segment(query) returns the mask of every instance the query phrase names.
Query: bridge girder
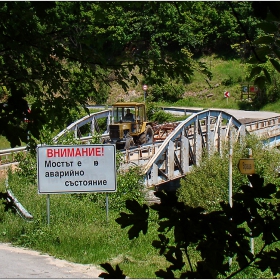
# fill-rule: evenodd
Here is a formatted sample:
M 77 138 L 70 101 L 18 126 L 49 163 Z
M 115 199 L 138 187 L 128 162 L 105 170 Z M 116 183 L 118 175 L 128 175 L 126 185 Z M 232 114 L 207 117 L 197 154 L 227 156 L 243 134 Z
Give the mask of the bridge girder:
M 185 176 L 186 173 L 189 172 L 192 165 L 199 165 L 202 155 L 203 150 L 205 150 L 210 154 L 215 151 L 222 152 L 222 148 L 223 144 L 230 141 L 234 142 L 243 137 L 247 132 L 245 126 L 239 122 L 236 118 L 223 111 L 211 110 L 206 110 L 192 115 L 178 125 L 171 135 L 169 135 L 144 167 L 143 174 L 145 174 L 145 182 L 147 187 L 156 186 L 169 181 Z

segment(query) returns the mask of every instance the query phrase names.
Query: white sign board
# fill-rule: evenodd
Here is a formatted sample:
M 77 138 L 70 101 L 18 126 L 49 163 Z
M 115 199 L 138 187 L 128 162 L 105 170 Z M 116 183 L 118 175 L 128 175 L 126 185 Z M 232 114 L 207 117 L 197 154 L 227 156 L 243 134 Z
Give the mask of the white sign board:
M 37 149 L 37 168 L 38 190 L 38 194 L 65 193 L 101 192 L 116 192 L 116 150 L 115 145 L 99 145 L 73 145 L 69 146 L 65 145 L 57 146 L 39 146 Z

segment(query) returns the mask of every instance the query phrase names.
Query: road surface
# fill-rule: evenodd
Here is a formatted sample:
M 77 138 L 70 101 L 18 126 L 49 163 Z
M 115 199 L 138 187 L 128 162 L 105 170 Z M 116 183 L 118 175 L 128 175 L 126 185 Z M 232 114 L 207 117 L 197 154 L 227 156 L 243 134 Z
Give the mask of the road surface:
M 206 110 L 211 109 L 209 110 L 223 111 L 233 116 L 240 121 L 240 122 L 245 123 L 249 122 L 251 120 L 252 121 L 271 118 L 280 116 L 280 114 L 278 113 L 266 111 L 250 111 L 244 110 L 230 109 L 212 108 L 204 109 L 206 108 L 190 107 L 164 107 L 164 111 L 172 113 L 178 115 L 185 115 L 185 114 L 189 115 L 193 113 L 197 113 Z
M 16 247 L 11 246 L 11 244 L 4 243 L 0 243 L 0 278 L 10 278 L 14 279 L 29 278 L 43 279 L 50 278 L 70 278 L 79 279 L 86 278 L 91 279 L 98 278 L 99 274 L 103 271 L 92 265 L 87 265 L 77 264 L 69 262 L 62 260 L 56 259 L 48 255 L 39 253 L 39 252 L 27 249 Z

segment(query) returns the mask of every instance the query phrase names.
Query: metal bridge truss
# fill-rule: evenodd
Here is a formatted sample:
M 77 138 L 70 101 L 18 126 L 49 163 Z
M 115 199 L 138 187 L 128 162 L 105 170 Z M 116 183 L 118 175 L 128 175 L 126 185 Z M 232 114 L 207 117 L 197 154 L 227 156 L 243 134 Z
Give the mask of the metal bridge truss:
M 235 118 L 224 111 L 210 110 L 205 110 L 192 115 L 184 121 L 174 124 L 166 124 L 159 129 L 159 133 L 156 133 L 154 138 L 155 142 L 151 145 L 143 145 L 140 147 L 133 147 L 126 151 L 122 151 L 124 158 L 121 168 L 126 169 L 132 166 L 143 166 L 143 174 L 145 174 L 145 182 L 147 187 L 156 186 L 161 184 L 184 176 L 189 171 L 192 165 L 198 165 L 201 160 L 203 150 L 205 150 L 210 154 L 215 151 L 222 152 L 222 145 L 229 140 L 236 141 L 246 133 L 246 128 Z M 69 132 L 74 131 L 75 138 L 79 139 L 82 142 L 88 142 L 96 130 L 97 119 L 106 117 L 108 126 L 110 123 L 111 109 L 95 113 L 84 117 L 70 125 L 53 138 L 55 144 L 60 137 L 64 136 Z M 89 136 L 82 136 L 79 132 L 81 127 L 90 122 L 90 127 Z M 102 138 L 108 137 L 108 129 L 102 134 Z
M 104 110 L 96 113 L 93 113 L 84 117 L 73 123 L 66 128 L 53 138 L 54 143 L 55 143 L 59 140 L 58 139 L 72 131 L 74 132 L 74 135 L 76 139 L 80 139 L 81 142 L 86 141 L 90 139 L 92 139 L 92 135 L 94 135 L 94 132 L 99 130 L 98 128 L 97 119 L 103 118 L 107 118 L 107 131 L 105 131 L 102 135 L 103 138 L 108 137 L 108 126 L 110 123 L 111 110 L 109 108 L 108 110 Z M 82 136 L 81 131 L 80 133 L 80 128 L 89 123 L 90 123 L 90 127 L 89 136 Z
M 183 177 L 189 172 L 192 165 L 199 165 L 202 157 L 202 153 L 204 149 L 210 154 L 216 151 L 221 153 L 223 144 L 229 141 L 236 141 L 245 135 L 247 133 L 245 126 L 232 116 L 223 111 L 207 110 L 192 115 L 178 125 L 175 129 L 156 150 L 153 155 L 144 166 L 145 182 L 147 187 L 157 186 L 166 182 Z

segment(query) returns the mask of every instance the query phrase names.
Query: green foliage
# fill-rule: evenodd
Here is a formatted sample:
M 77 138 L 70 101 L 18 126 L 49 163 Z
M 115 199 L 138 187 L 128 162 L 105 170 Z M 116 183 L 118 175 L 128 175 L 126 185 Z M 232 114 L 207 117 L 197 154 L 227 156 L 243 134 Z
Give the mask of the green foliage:
M 133 71 L 137 65 L 141 74 L 148 78 L 152 79 L 152 72 L 157 77 L 164 76 L 189 81 L 192 71 L 192 59 L 188 50 L 188 43 L 183 40 L 182 34 L 184 27 L 179 23 L 180 17 L 178 10 L 182 9 L 181 4 L 154 2 L 131 3 L 123 2 L 114 3 L 96 2 L 54 2 L 44 5 L 43 9 L 37 2 L 27 2 L 2 2 L 0 6 L 0 14 L 5 24 L 0 25 L 0 46 L 2 51 L 0 63 L 1 83 L 7 90 L 6 102 L 8 106 L 1 106 L 0 116 L 2 123 L 1 134 L 6 136 L 12 146 L 19 145 L 27 140 L 27 130 L 34 137 L 38 139 L 40 129 L 47 124 L 52 132 L 66 122 L 71 109 L 77 110 L 80 106 L 84 107 L 89 100 L 97 102 L 104 102 L 108 96 L 109 76 L 113 75 L 115 81 L 127 91 L 127 81 L 139 82 Z M 29 122 L 25 127 L 21 125 L 27 114 L 28 106 L 27 100 L 32 100 L 31 112 L 28 116 Z
M 144 202 L 144 184 L 143 186 L 144 178 L 140 168 L 137 166 L 133 166 L 129 167 L 129 170 L 123 171 L 120 168 L 120 167 L 124 160 L 123 154 L 119 151 L 117 151 L 116 156 L 117 181 L 117 192 L 111 193 L 110 196 L 111 197 L 110 208 L 116 210 L 125 209 L 125 201 L 133 198 L 140 202 Z M 103 194 L 98 193 L 94 193 L 90 195 L 92 201 L 98 204 L 101 208 L 105 207 Z
M 184 120 L 189 116 L 177 116 L 170 113 L 164 111 L 161 106 L 159 106 L 156 102 L 148 101 L 147 104 L 146 109 L 147 107 L 147 116 L 149 121 L 155 122 L 161 124 L 161 123 L 170 122 L 175 122 Z
M 154 115 L 155 114 L 161 111 L 162 109 L 157 103 L 152 101 L 149 96 L 148 101 L 146 104 L 146 108 L 147 112 L 146 111 L 147 117 L 150 120 L 152 120 L 152 119 Z
M 164 112 L 166 111 L 160 110 L 162 111 L 158 111 L 151 116 L 153 117 L 149 120 L 156 122 L 160 124 L 166 122 L 170 122 L 174 120 L 174 116 L 170 113 Z
M 220 201 L 228 201 L 229 171 L 229 152 L 228 147 L 224 147 L 222 155 L 216 154 L 210 157 L 206 155 L 203 159 L 200 165 L 192 168 L 191 172 L 187 174 L 185 178 L 181 180 L 181 186 L 178 190 L 178 200 L 192 207 L 202 207 L 208 211 L 220 210 Z M 262 142 L 253 135 L 248 135 L 245 143 L 236 143 L 233 147 L 232 172 L 233 193 L 237 191 L 237 187 L 247 182 L 246 176 L 242 175 L 238 169 L 238 163 L 241 158 L 248 158 L 248 148 L 252 149 L 252 154 L 255 161 L 255 165 L 256 173 L 263 177 L 265 181 L 280 185 L 280 181 L 276 170 L 280 163 L 280 155 L 277 149 L 265 149 Z
M 120 210 L 125 209 L 125 201 L 131 199 L 135 199 L 140 202 L 144 202 L 144 195 L 143 176 L 139 167 L 131 167 L 127 172 L 117 174 L 117 192 L 110 194 L 110 209 L 116 210 Z M 91 202 L 92 201 L 98 205 L 103 209 L 105 209 L 104 199 L 104 195 L 98 193 L 94 193 L 90 195 Z
M 1 106 L 0 113 L 2 124 L 1 134 L 6 136 L 13 147 L 27 141 L 27 130 L 33 137 L 38 138 L 40 129 L 47 124 L 52 132 L 60 128 L 69 121 L 70 112 L 86 105 L 88 101 L 102 103 L 106 101 L 112 81 L 127 91 L 129 82 L 136 84 L 140 81 L 134 70 L 138 69 L 141 76 L 153 86 L 155 100 L 175 101 L 181 98 L 186 84 L 191 81 L 194 71 L 199 71 L 200 75 L 210 80 L 212 75 L 204 63 L 194 59 L 193 54 L 211 53 L 213 50 L 224 49 L 230 50 L 230 45 L 240 42 L 240 22 L 246 27 L 249 35 L 255 36 L 258 32 L 256 28 L 258 21 L 253 15 L 252 4 L 248 2 L 237 2 L 230 5 L 226 2 L 131 2 L 54 2 L 40 5 L 36 2 L 2 2 L 0 6 L 0 14 L 5 24 L 0 24 L 0 46 L 2 51 L 0 62 L 1 84 L 5 91 L 4 97 L 7 107 Z M 31 113 L 27 116 L 30 121 L 27 125 L 21 125 L 31 102 Z M 232 13 L 234 9 L 241 17 L 237 23 Z M 233 80 L 230 75 L 227 82 Z
M 272 76 L 271 67 L 278 72 L 280 71 L 279 57 L 280 59 L 278 36 L 278 26 L 280 18 L 280 15 L 276 12 L 279 8 L 279 4 L 271 2 L 267 3 L 253 3 L 254 12 L 258 16 L 265 20 L 261 22 L 256 26 L 262 31 L 256 39 L 251 42 L 252 47 L 253 51 L 249 62 L 251 70 L 249 78 L 251 80 L 262 89 L 265 89 L 266 84 L 272 84 Z
M 34 155 L 34 154 L 26 152 L 21 152 L 16 154 L 16 161 L 18 161 L 18 167 L 17 172 L 23 177 L 24 177 L 30 182 L 34 184 L 36 182 L 37 178 L 37 161 L 35 156 Z
M 156 192 L 156 195 L 161 199 L 161 203 L 153 205 L 148 208 L 140 205 L 135 201 L 128 201 L 127 206 L 129 213 L 122 212 L 116 220 L 123 228 L 129 227 L 129 239 L 137 237 L 142 230 L 144 235 L 149 225 L 149 213 L 155 211 L 158 216 L 158 238 L 153 241 L 153 246 L 158 249 L 160 255 L 163 255 L 170 264 L 166 269 L 160 269 L 155 272 L 156 277 L 172 279 L 176 277 L 180 278 L 228 278 L 243 277 L 245 272 L 256 278 L 262 278 L 265 272 L 269 270 L 269 278 L 278 276 L 280 272 L 278 263 L 273 261 L 279 257 L 279 249 L 278 251 L 280 233 L 279 226 L 279 200 L 275 198 L 278 194 L 276 185 L 269 183 L 264 186 L 264 179 L 255 174 L 247 177 L 252 185 L 245 184 L 241 185 L 237 193 L 233 194 L 233 207 L 224 201 L 220 203 L 220 210 L 210 212 L 201 207 L 192 207 L 179 202 L 175 193 Z M 249 237 L 256 239 L 261 243 L 252 255 L 251 251 Z M 110 271 L 114 270 L 109 265 L 105 270 Z M 232 266 L 229 265 L 229 257 L 232 261 Z M 270 203 L 273 198 L 275 203 Z M 197 254 L 192 254 L 194 249 Z
M 160 86 L 161 85 L 155 85 L 150 91 L 151 96 L 152 94 L 153 100 L 154 102 L 160 101 L 175 102 L 182 98 L 182 97 L 184 93 L 184 86 L 181 84 L 174 83 L 170 82 L 164 82 L 164 85 Z

